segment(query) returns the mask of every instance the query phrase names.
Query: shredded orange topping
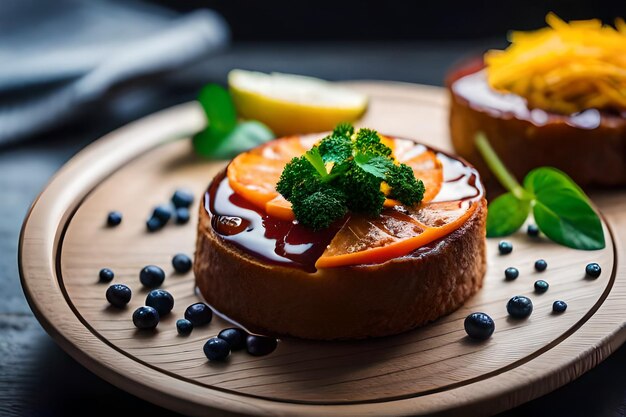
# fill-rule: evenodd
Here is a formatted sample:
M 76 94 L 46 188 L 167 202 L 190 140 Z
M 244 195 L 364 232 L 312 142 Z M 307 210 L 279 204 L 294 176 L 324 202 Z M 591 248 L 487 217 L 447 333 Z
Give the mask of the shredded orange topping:
M 551 12 L 545 17 L 549 27 L 531 32 L 513 32 L 510 36 L 511 45 L 505 51 L 491 50 L 485 56 L 488 83 L 495 90 L 507 93 L 513 93 L 525 98 L 530 108 L 538 108 L 565 114 L 569 114 L 592 108 L 619 111 L 626 111 L 626 24 L 623 19 L 616 19 L 615 28 L 603 24 L 597 19 L 582 21 L 565 22 Z

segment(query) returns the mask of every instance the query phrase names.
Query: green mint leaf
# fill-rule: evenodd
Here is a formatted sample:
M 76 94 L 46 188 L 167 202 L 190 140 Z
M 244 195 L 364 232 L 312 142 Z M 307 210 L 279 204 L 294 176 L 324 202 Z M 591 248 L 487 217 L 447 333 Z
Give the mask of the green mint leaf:
M 394 163 L 388 158 L 374 155 L 370 154 L 356 153 L 354 160 L 357 165 L 366 172 L 373 175 L 378 178 L 385 179 L 386 175 L 390 168 L 390 164 Z
M 605 248 L 605 239 L 601 221 L 584 192 L 564 173 L 554 168 L 544 167 L 535 169 L 526 176 L 523 189 L 504 165 L 490 144 L 486 136 L 482 132 L 476 135 L 475 142 L 477 147 L 490 169 L 509 193 L 493 201 L 489 206 L 487 222 L 487 236 L 501 236 L 512 233 L 522 224 L 528 213 L 528 203 L 531 207 L 538 227 L 548 238 L 560 244 L 578 249 L 592 250 Z
M 195 151 L 198 155 L 205 157 L 211 157 L 215 151 L 221 144 L 225 136 L 220 137 L 216 137 L 215 134 L 207 129 L 205 129 L 195 134 L 192 139 L 192 144 Z
M 273 132 L 265 125 L 257 121 L 246 121 L 238 124 L 230 133 L 226 135 L 216 148 L 211 153 L 211 157 L 217 159 L 230 159 L 241 153 L 257 146 L 274 138 Z
M 196 152 L 200 155 L 210 157 L 221 144 L 226 140 L 226 136 L 231 133 L 237 124 L 237 116 L 235 107 L 229 92 L 220 86 L 215 84 L 207 84 L 200 92 L 198 99 L 207 117 L 207 127 L 202 131 L 195 135 L 193 139 L 193 145 Z
M 328 174 L 324 161 L 321 155 L 317 146 L 314 146 L 313 148 L 305 153 L 305 157 L 309 162 L 312 165 L 322 178 L 326 177 Z
M 556 242 L 569 247 L 577 249 L 590 250 L 596 250 L 605 248 L 605 240 L 601 222 L 597 215 L 585 201 L 579 199 L 565 204 L 562 202 L 552 202 L 548 205 L 537 200 L 533 209 L 535 220 L 539 228 L 547 237 Z
M 526 190 L 535 195 L 539 194 L 544 195 L 558 192 L 563 189 L 570 189 L 585 200 L 589 201 L 589 199 L 581 188 L 565 173 L 553 167 L 542 167 L 534 169 L 527 174 L 523 183 Z
M 577 249 L 590 250 L 601 249 L 605 247 L 605 239 L 601 221 L 584 192 L 564 173 L 553 168 L 536 168 L 526 176 L 524 183 L 525 188 L 534 193 L 535 197 L 533 212 L 538 227 L 548 238 L 563 245 Z
M 518 230 L 523 224 L 527 217 L 530 211 L 530 201 L 517 199 L 514 194 L 508 192 L 491 201 L 488 208 L 487 219 L 487 237 L 493 237 L 506 236 L 511 234 Z
M 218 136 L 230 133 L 235 127 L 237 123 L 237 113 L 232 99 L 229 92 L 222 87 L 216 84 L 207 84 L 200 92 L 198 99 L 208 119 L 208 129 Z
M 208 119 L 208 125 L 204 130 L 194 135 L 192 142 L 196 153 L 202 156 L 218 159 L 229 159 L 242 152 L 274 138 L 272 131 L 262 123 L 255 121 L 237 123 L 237 116 L 235 107 L 229 92 L 217 84 L 208 84 L 201 90 L 198 99 Z

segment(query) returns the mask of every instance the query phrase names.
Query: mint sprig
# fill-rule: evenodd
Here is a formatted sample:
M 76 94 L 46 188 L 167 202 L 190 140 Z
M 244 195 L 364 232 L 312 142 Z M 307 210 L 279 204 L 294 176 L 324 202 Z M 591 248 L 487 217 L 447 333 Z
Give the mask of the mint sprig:
M 364 171 L 378 178 L 385 180 L 393 166 L 394 165 L 392 160 L 386 157 L 366 153 L 356 152 L 354 155 L 354 161 L 358 167 L 359 167 Z
M 200 92 L 198 99 L 208 119 L 207 127 L 195 135 L 192 141 L 194 149 L 199 155 L 216 159 L 229 159 L 242 152 L 274 138 L 272 131 L 265 125 L 257 121 L 250 121 L 238 122 L 236 109 L 230 93 L 222 87 L 216 84 L 207 84 Z
M 324 161 L 319 151 L 319 147 L 314 147 L 308 151 L 304 155 L 306 159 L 313 167 L 323 180 L 329 175 L 326 168 Z
M 605 240 L 601 220 L 591 205 L 590 200 L 575 182 L 563 172 L 551 167 L 542 167 L 534 169 L 526 175 L 522 186 L 506 168 L 489 143 L 487 137 L 482 133 L 478 133 L 475 140 L 478 149 L 490 169 L 508 192 L 496 198 L 489 204 L 487 219 L 487 237 L 494 237 L 510 235 L 521 227 L 532 210 L 535 221 L 539 229 L 551 240 L 568 247 L 585 250 L 597 250 L 605 247 Z

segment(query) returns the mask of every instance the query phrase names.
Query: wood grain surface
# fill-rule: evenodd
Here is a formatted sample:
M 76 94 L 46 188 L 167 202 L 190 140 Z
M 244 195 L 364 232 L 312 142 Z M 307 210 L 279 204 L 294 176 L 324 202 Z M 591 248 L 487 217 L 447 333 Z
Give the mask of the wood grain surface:
M 31 306 L 46 328 L 66 350 L 99 375 L 139 396 L 188 414 L 201 415 L 209 409 L 238 414 L 284 414 L 317 415 L 324 412 L 347 415 L 387 415 L 468 412 L 488 415 L 546 393 L 588 370 L 624 341 L 626 277 L 618 256 L 625 232 L 624 195 L 606 193 L 594 199 L 607 218 L 607 249 L 593 252 L 576 251 L 519 233 L 511 238 L 516 249 L 508 256 L 497 255 L 496 240 L 488 240 L 488 273 L 483 290 L 460 310 L 424 328 L 394 337 L 357 342 L 317 343 L 284 338 L 274 354 L 259 358 L 236 352 L 226 364 L 209 363 L 201 352 L 204 341 L 229 324 L 219 319 L 184 338 L 177 336 L 174 324 L 188 305 L 196 301 L 192 274 L 176 275 L 169 264 L 174 253 L 192 254 L 195 241 L 195 217 L 186 226 L 169 225 L 157 233 L 147 234 L 144 223 L 154 205 L 166 202 L 177 187 L 191 188 L 199 197 L 211 178 L 225 163 L 201 161 L 193 155 L 188 139 L 171 141 L 203 126 L 202 115 L 192 103 L 144 119 L 112 134 L 86 149 L 57 175 L 35 205 L 24 228 L 21 245 L 22 278 Z M 441 89 L 397 83 L 360 83 L 351 85 L 372 95 L 372 104 L 362 124 L 392 135 L 408 137 L 448 150 L 446 98 Z M 172 293 L 177 301 L 173 312 L 162 320 L 156 332 L 138 332 L 130 319 L 133 309 L 144 304 L 146 293 L 139 283 L 139 270 L 148 263 L 162 266 L 168 275 L 163 287 Z M 96 282 L 101 267 L 113 268 L 116 282 L 128 284 L 134 292 L 130 306 L 120 311 L 108 307 L 103 295 L 107 286 Z M 496 320 L 496 333 L 488 342 L 476 343 L 466 339 L 462 320 L 471 311 L 484 311 Z M 512 295 L 526 295 L 532 298 L 536 308 L 529 320 L 512 320 L 506 315 L 505 303 Z M 110 230 L 104 226 L 107 211 L 115 209 L 124 212 L 123 224 Z M 584 266 L 594 260 L 603 266 L 603 275 L 595 281 L 584 277 Z M 510 265 L 520 268 L 520 278 L 505 283 L 502 272 Z M 570 304 L 566 314 L 551 314 L 552 301 L 562 299 Z M 552 285 L 546 294 L 534 294 L 533 281 L 542 278 Z M 533 272 L 533 262 L 542 257 L 550 264 L 544 273 Z

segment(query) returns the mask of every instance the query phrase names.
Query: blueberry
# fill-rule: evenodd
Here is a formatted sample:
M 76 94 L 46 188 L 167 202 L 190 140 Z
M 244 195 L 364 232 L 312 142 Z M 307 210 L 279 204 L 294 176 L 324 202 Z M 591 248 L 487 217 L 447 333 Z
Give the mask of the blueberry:
M 164 225 L 169 221 L 172 215 L 171 211 L 169 207 L 165 205 L 161 205 L 156 207 L 155 207 L 153 211 L 152 217 L 155 218 L 159 219 L 162 223 Z
M 125 306 L 131 299 L 132 293 L 129 287 L 125 285 L 121 284 L 114 284 L 109 287 L 106 292 L 106 298 L 110 304 L 116 307 L 121 308 Z
M 527 318 L 531 314 L 533 310 L 533 306 L 532 302 L 528 297 L 522 296 L 514 296 L 508 301 L 507 306 L 507 310 L 510 315 L 515 318 Z
M 537 280 L 534 284 L 534 288 L 537 293 L 543 293 L 547 291 L 549 287 L 549 283 L 544 280 Z
M 178 334 L 182 336 L 186 336 L 190 334 L 193 330 L 193 326 L 192 322 L 186 319 L 180 319 L 176 321 L 176 326 Z
M 594 262 L 595 263 L 590 263 L 587 265 L 585 270 L 587 275 L 593 278 L 597 278 L 600 276 L 601 272 L 601 268 L 599 264 Z
M 501 255 L 502 254 L 508 254 L 512 252 L 513 248 L 513 246 L 511 242 L 502 240 L 504 241 L 502 241 L 499 242 L 498 249 Z
M 99 271 L 99 278 L 100 282 L 109 282 L 113 280 L 114 278 L 114 273 L 111 269 L 107 268 L 104 268 Z
M 215 337 L 208 340 L 205 344 L 203 348 L 205 354 L 207 358 L 211 361 L 223 361 L 228 357 L 230 353 L 230 349 L 229 345 L 225 340 Z
M 558 300 L 553 303 L 553 312 L 556 313 L 560 313 L 564 312 L 567 308 L 567 303 L 563 301 L 559 300 Z
M 159 230 L 164 226 L 163 222 L 159 219 L 155 217 L 150 217 L 146 222 L 146 227 L 148 231 L 153 232 Z
M 535 237 L 539 236 L 539 229 L 536 225 L 532 224 L 529 224 L 527 228 L 527 232 L 528 236 Z
M 149 265 L 140 270 L 140 280 L 143 285 L 149 288 L 154 288 L 160 286 L 163 282 L 165 278 L 165 274 L 163 270 L 159 267 L 154 265 Z
M 178 254 L 173 257 L 172 261 L 172 265 L 176 272 L 181 273 L 186 273 L 190 271 L 192 266 L 192 261 L 187 255 L 183 254 Z
M 274 338 L 263 336 L 253 335 L 249 335 L 246 339 L 246 345 L 248 353 L 254 356 L 261 356 L 266 355 L 272 352 L 276 349 L 277 345 L 277 340 Z
M 146 305 L 155 308 L 159 314 L 159 316 L 163 316 L 169 313 L 173 309 L 174 303 L 174 299 L 172 295 L 168 292 L 164 290 L 160 289 L 156 289 L 149 292 L 146 299 Z
M 218 338 L 225 340 L 233 351 L 243 349 L 246 345 L 247 332 L 242 329 L 238 328 L 228 328 L 223 330 L 218 334 Z
M 542 259 L 538 259 L 540 260 L 535 261 L 534 267 L 536 271 L 541 272 L 545 271 L 548 265 L 546 261 Z
M 155 329 L 159 322 L 159 314 L 155 308 L 148 306 L 143 306 L 136 309 L 132 316 L 133 322 L 136 327 L 140 329 Z
M 213 313 L 209 306 L 203 303 L 196 303 L 189 306 L 184 313 L 184 317 L 188 320 L 195 326 L 199 326 L 207 324 L 212 320 Z
M 194 199 L 194 195 L 190 191 L 183 189 L 177 189 L 174 193 L 171 199 L 172 202 L 176 208 L 189 208 L 193 203 Z
M 507 280 L 513 280 L 519 277 L 519 271 L 517 268 L 513 267 L 509 267 L 507 268 L 506 268 L 504 273 L 506 281 Z
M 119 225 L 122 221 L 122 216 L 121 212 L 117 211 L 112 211 L 108 213 L 107 218 L 107 224 L 109 227 L 113 227 Z
M 184 207 L 181 207 L 176 209 L 176 223 L 179 224 L 184 224 L 188 223 L 190 218 L 190 214 L 188 209 Z
M 470 338 L 481 340 L 485 340 L 489 338 L 493 333 L 495 329 L 495 324 L 491 317 L 484 313 L 480 312 L 476 312 L 467 316 L 464 322 L 464 328 Z

